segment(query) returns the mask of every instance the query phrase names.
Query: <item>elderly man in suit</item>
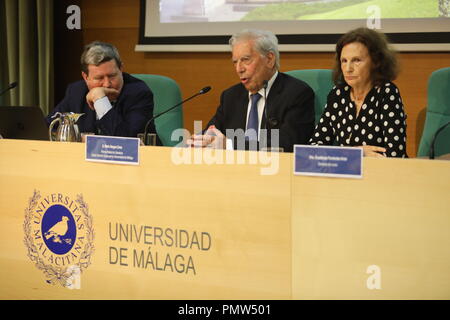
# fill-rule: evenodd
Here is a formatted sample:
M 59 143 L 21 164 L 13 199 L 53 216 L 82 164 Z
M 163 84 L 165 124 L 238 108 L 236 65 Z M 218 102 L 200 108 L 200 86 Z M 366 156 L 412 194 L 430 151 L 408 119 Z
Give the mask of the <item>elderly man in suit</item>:
M 314 91 L 304 82 L 278 71 L 280 64 L 279 60 L 278 41 L 275 35 L 271 32 L 256 30 L 245 30 L 232 36 L 229 41 L 232 51 L 232 62 L 241 82 L 222 92 L 220 104 L 215 114 L 208 124 L 202 135 L 194 135 L 188 140 L 188 144 L 194 146 L 241 149 L 242 148 L 254 150 L 269 146 L 279 146 L 286 152 L 292 152 L 294 144 L 306 144 L 311 136 L 314 128 Z M 265 134 L 270 137 L 265 139 L 263 134 L 266 129 L 270 132 Z M 239 137 L 237 131 L 245 132 Z M 271 134 L 277 130 L 278 135 Z
M 95 41 L 86 46 L 81 57 L 82 79 L 69 85 L 64 98 L 47 117 L 47 123 L 51 122 L 53 115 L 57 112 L 64 112 L 85 113 L 77 122 L 80 132 L 92 132 L 97 134 L 115 136 L 136 137 L 138 133 L 143 132 L 145 124 L 153 116 L 153 93 L 144 82 L 122 71 L 122 63 L 117 49 L 111 44 Z M 156 133 L 155 128 L 152 124 L 148 132 Z

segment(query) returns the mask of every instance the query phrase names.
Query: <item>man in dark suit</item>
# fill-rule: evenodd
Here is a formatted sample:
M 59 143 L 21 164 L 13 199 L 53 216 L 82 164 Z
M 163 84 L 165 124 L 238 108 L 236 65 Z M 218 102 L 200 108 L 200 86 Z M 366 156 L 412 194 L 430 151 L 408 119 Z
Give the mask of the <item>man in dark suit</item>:
M 90 132 L 103 135 L 115 136 L 136 137 L 138 133 L 143 132 L 146 122 L 153 116 L 153 94 L 144 82 L 122 71 L 122 63 L 117 49 L 111 44 L 96 41 L 87 45 L 81 57 L 81 64 L 83 80 L 78 81 L 69 85 L 64 98 L 47 117 L 47 123 L 51 122 L 56 112 L 65 112 L 84 113 L 77 122 L 80 132 Z M 155 133 L 155 127 L 151 124 L 149 132 Z
M 264 147 L 280 147 L 287 152 L 292 152 L 294 144 L 307 144 L 314 128 L 314 92 L 306 83 L 283 73 L 279 72 L 279 55 L 277 38 L 270 32 L 255 30 L 245 30 L 232 36 L 230 43 L 232 50 L 232 59 L 236 72 L 240 79 L 240 83 L 224 91 L 221 96 L 220 105 L 215 114 L 208 124 L 203 135 L 193 135 L 187 143 L 193 146 L 211 146 L 217 148 L 252 149 L 260 149 Z

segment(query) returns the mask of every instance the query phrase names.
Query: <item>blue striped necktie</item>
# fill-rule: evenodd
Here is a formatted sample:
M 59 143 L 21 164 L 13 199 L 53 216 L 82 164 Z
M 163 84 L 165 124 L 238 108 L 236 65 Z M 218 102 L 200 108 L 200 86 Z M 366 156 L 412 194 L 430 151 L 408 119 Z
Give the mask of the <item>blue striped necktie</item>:
M 251 95 L 251 107 L 248 120 L 247 127 L 246 136 L 248 140 L 258 140 L 258 130 L 259 126 L 258 115 L 258 102 L 261 97 L 262 96 L 258 93 Z M 254 130 L 249 130 L 252 129 Z

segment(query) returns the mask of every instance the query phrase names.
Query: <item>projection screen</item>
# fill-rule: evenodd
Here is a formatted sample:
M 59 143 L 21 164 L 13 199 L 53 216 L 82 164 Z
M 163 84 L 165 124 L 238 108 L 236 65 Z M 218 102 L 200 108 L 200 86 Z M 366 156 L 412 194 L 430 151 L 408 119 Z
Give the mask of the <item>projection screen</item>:
M 291 1 L 279 0 L 141 0 L 139 42 L 136 46 L 136 51 L 229 51 L 228 40 L 233 33 L 243 29 L 259 29 L 270 30 L 278 36 L 281 51 L 333 51 L 337 39 L 344 33 L 354 28 L 362 26 L 378 29 L 387 34 L 396 49 L 403 51 L 450 51 L 450 0 L 296 0 Z

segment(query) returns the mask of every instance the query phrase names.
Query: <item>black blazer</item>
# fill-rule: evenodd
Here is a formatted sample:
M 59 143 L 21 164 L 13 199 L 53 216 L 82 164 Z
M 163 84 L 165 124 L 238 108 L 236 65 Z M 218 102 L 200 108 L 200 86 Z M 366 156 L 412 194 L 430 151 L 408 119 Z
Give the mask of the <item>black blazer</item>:
M 88 107 L 86 100 L 88 89 L 84 80 L 77 81 L 69 85 L 64 98 L 46 118 L 48 125 L 54 119 L 50 118 L 57 112 L 64 112 L 85 113 L 77 122 L 80 132 L 93 132 L 97 134 L 115 136 L 136 137 L 138 133 L 143 133 L 146 122 L 152 117 L 154 104 L 153 99 L 153 93 L 144 82 L 126 73 L 123 73 L 123 86 L 120 94 L 112 109 L 107 112 L 100 120 L 96 120 L 96 113 Z M 152 121 L 149 132 L 155 132 L 155 128 Z
M 266 105 L 268 117 L 270 121 L 268 123 L 264 113 L 261 123 L 261 129 L 279 129 L 279 146 L 283 148 L 285 152 L 293 152 L 293 144 L 307 144 L 311 136 L 314 129 L 314 92 L 306 83 L 300 80 L 283 73 L 279 72 L 269 92 Z M 215 114 L 206 127 L 207 128 L 212 124 L 224 134 L 226 134 L 226 129 L 241 129 L 245 131 L 247 114 L 247 109 L 249 101 L 248 92 L 242 84 L 237 84 L 224 91 L 221 95 L 220 104 Z M 239 146 L 234 142 L 235 149 Z

